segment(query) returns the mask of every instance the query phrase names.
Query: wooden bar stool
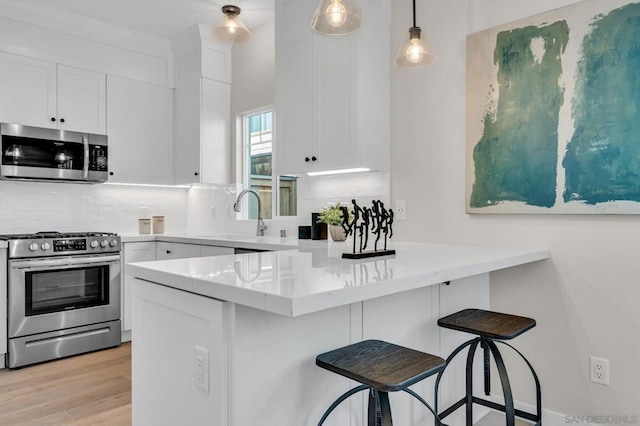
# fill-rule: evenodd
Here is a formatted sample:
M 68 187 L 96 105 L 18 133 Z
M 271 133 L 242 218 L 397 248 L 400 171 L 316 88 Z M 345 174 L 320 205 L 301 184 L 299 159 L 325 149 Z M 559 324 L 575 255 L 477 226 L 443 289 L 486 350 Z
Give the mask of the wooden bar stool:
M 534 426 L 541 426 L 541 389 L 538 377 L 532 366 L 522 353 L 509 344 L 503 341 L 512 339 L 534 327 L 536 323 L 534 319 L 507 314 L 477 309 L 466 309 L 438 320 L 438 326 L 472 334 L 479 336 L 464 343 L 454 350 L 447 359 L 444 368 L 439 371 L 435 386 L 435 410 L 439 415 L 443 419 L 461 407 L 466 406 L 466 426 L 472 426 L 473 404 L 478 404 L 506 413 L 506 426 L 514 426 L 516 417 L 522 418 L 534 422 Z M 510 347 L 522 358 L 529 368 L 535 381 L 536 391 L 536 413 L 534 414 L 515 409 L 511 387 L 504 362 L 496 343 Z M 438 410 L 438 390 L 443 373 L 454 357 L 466 347 L 469 347 L 466 365 L 466 395 L 461 399 L 443 411 Z M 490 361 L 492 356 L 495 361 L 502 387 L 504 398 L 504 404 L 499 404 L 473 396 L 472 379 L 473 361 L 478 344 L 482 347 L 484 354 L 484 394 L 489 397 L 491 391 L 490 378 Z
M 363 384 L 346 392 L 333 402 L 323 415 L 317 426 L 322 425 L 332 411 L 347 398 L 360 391 L 369 390 L 368 411 L 368 426 L 393 426 L 388 392 L 403 391 L 411 395 L 428 408 L 435 417 L 437 426 L 441 424 L 434 410 L 425 400 L 408 387 L 440 371 L 446 366 L 443 358 L 378 340 L 366 340 L 319 355 L 315 360 L 318 366 Z

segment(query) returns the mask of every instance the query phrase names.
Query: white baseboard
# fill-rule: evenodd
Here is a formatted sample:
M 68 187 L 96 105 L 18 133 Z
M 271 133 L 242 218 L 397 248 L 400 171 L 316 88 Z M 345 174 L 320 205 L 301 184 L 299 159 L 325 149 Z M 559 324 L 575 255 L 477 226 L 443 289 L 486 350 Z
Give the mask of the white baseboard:
M 123 343 L 131 341 L 131 330 L 125 330 L 121 332 L 121 342 Z

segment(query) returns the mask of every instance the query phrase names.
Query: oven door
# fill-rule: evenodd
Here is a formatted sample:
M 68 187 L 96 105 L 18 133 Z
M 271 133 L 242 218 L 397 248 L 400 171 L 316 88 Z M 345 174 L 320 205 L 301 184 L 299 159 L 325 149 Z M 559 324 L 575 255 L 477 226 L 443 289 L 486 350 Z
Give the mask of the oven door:
M 9 260 L 8 302 L 8 337 L 11 338 L 120 319 L 120 255 L 90 255 L 50 258 Z

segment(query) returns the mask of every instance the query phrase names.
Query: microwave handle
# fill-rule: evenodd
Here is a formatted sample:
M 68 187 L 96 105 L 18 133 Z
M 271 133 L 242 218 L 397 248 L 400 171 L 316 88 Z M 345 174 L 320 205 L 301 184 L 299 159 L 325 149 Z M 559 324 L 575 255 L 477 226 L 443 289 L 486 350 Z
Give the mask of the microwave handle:
M 88 134 L 84 134 L 82 135 L 84 150 L 84 154 L 83 175 L 83 179 L 88 179 L 89 165 L 89 145 Z

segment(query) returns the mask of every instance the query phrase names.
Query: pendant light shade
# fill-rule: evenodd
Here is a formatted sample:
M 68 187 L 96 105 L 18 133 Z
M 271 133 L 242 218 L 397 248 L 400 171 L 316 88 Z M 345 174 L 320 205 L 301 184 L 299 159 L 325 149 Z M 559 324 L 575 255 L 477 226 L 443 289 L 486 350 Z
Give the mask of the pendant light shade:
M 320 0 L 319 4 L 311 23 L 312 29 L 320 33 L 331 35 L 340 35 L 350 33 L 360 28 L 361 24 L 361 14 L 360 9 L 356 7 L 355 0 Z
M 213 32 L 215 36 L 223 40 L 230 41 L 237 41 L 241 42 L 247 40 L 251 37 L 251 33 L 238 16 L 242 10 L 239 7 L 231 5 L 226 5 L 221 8 L 224 16 L 216 26 L 214 27 Z
M 419 68 L 433 63 L 437 58 L 432 49 L 430 44 L 427 39 L 422 37 L 421 32 L 421 28 L 416 26 L 416 13 L 415 0 L 413 0 L 413 26 L 409 30 L 409 35 L 407 39 L 399 49 L 394 62 L 396 66 L 411 68 Z

